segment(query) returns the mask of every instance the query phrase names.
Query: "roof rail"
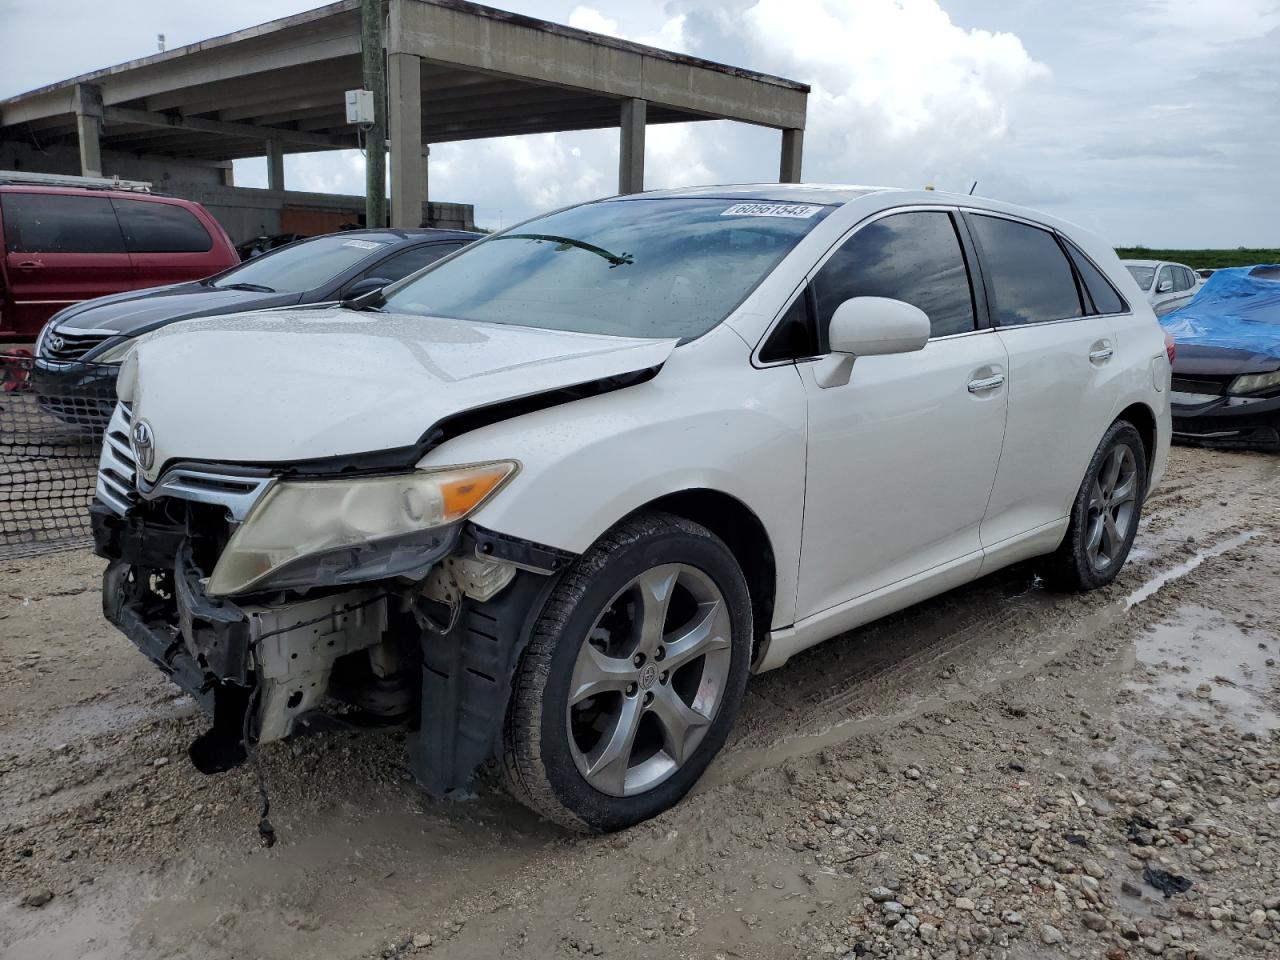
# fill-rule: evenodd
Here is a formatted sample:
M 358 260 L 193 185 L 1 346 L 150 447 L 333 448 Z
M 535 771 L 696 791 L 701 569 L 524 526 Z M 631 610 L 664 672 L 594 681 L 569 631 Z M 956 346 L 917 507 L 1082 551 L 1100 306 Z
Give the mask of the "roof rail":
M 123 180 L 117 176 L 109 177 L 89 177 L 69 175 L 0 170 L 0 184 L 23 184 L 64 187 L 73 187 L 86 189 L 115 190 L 150 193 L 152 184 L 148 181 Z

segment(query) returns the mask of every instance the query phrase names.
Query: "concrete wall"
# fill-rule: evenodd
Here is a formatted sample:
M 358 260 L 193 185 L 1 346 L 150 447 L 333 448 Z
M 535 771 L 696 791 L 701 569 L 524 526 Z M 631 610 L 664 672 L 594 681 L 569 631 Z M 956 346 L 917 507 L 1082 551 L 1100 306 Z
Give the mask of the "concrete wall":
M 365 210 L 365 202 L 362 196 L 338 195 L 219 186 L 214 184 L 187 183 L 174 185 L 159 192 L 199 202 L 217 218 L 236 243 L 261 235 L 293 231 L 299 221 L 325 222 L 326 217 L 293 217 L 294 223 L 282 223 L 282 214 L 288 211 L 339 215 L 332 225 L 335 229 L 340 223 L 362 223 Z M 471 204 L 433 203 L 423 219 L 430 218 L 432 227 L 474 229 L 474 212 Z
M 103 151 L 103 175 L 151 182 L 153 193 L 198 201 L 220 222 L 235 244 L 258 236 L 297 231 L 281 223 L 284 211 L 299 211 L 299 216 L 285 216 L 286 221 L 318 223 L 360 223 L 364 219 L 364 197 L 233 187 L 230 161 L 189 161 L 160 157 L 142 157 Z M 0 169 L 78 175 L 80 171 L 79 151 L 75 147 L 51 146 L 42 151 L 24 143 L 0 141 Z M 443 228 L 474 229 L 474 210 L 470 204 L 429 203 L 421 219 Z

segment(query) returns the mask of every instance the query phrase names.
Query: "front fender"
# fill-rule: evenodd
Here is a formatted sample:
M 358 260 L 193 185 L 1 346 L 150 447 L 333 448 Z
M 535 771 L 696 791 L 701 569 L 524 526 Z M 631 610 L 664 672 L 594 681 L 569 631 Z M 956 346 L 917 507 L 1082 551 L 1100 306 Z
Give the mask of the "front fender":
M 771 541 L 777 569 L 774 627 L 793 620 L 804 492 L 806 407 L 802 384 L 793 366 L 753 369 L 741 340 L 725 329 L 719 345 L 737 349 L 715 349 L 711 335 L 677 350 L 656 377 L 645 383 L 489 425 L 445 442 L 422 459 L 422 468 L 513 457 L 522 465 L 516 478 L 470 519 L 489 529 L 580 554 L 623 517 L 665 495 L 691 489 L 717 490 L 736 498 L 757 515 Z

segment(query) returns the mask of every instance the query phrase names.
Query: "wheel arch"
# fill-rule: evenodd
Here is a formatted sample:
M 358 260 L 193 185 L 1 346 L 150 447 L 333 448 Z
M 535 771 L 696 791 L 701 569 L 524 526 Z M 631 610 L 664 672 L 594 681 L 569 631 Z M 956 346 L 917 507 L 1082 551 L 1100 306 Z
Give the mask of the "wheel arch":
M 1123 420 L 1132 424 L 1140 435 L 1146 456 L 1148 476 L 1146 480 L 1150 483 L 1151 474 L 1155 467 L 1155 460 L 1157 437 L 1157 428 L 1155 414 L 1146 403 L 1135 402 L 1121 411 L 1113 422 Z
M 673 514 L 704 526 L 724 542 L 734 556 L 746 579 L 751 599 L 754 626 L 753 659 L 754 663 L 771 628 L 778 587 L 776 556 L 767 529 L 755 512 L 739 499 L 722 491 L 708 488 L 694 488 L 669 493 L 643 504 L 634 511 L 657 510 Z

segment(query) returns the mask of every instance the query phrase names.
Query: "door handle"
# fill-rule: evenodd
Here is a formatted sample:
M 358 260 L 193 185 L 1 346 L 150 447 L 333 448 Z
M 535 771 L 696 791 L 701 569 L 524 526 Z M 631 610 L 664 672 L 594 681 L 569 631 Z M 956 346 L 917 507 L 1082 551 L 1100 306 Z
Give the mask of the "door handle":
M 1112 347 L 1108 347 L 1092 350 L 1089 354 L 1090 361 L 1096 363 L 1103 363 L 1112 358 L 1114 352 Z
M 19 269 L 28 271 L 43 268 L 44 264 L 40 261 L 33 260 L 19 261 L 15 266 Z
M 984 378 L 976 379 L 969 381 L 967 388 L 971 394 L 976 394 L 993 390 L 1001 386 L 1005 381 L 1005 377 L 1002 373 Z

